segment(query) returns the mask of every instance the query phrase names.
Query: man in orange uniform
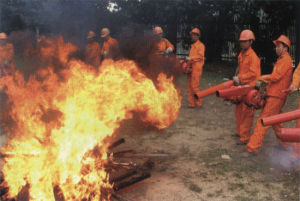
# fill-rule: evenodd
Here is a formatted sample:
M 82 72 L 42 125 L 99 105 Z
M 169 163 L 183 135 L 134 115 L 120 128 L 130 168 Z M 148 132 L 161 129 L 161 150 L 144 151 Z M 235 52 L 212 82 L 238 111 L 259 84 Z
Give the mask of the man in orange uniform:
M 266 133 L 270 126 L 263 126 L 260 119 L 267 117 L 275 115 L 281 113 L 281 110 L 286 100 L 287 94 L 282 92 L 290 86 L 292 75 L 292 59 L 288 52 L 290 45 L 290 41 L 288 37 L 282 34 L 278 39 L 273 41 L 276 46 L 276 53 L 278 58 L 274 66 L 272 74 L 264 75 L 260 77 L 256 84 L 258 86 L 260 86 L 262 81 L 268 84 L 266 88 L 266 103 L 258 119 L 253 133 L 247 145 L 247 149 L 248 153 L 254 154 L 258 154 L 259 149 L 262 145 L 263 140 Z M 280 135 L 282 124 L 277 124 L 272 126 L 277 136 Z M 280 142 L 283 147 L 284 143 Z
M 118 57 L 119 53 L 119 46 L 118 41 L 110 36 L 110 30 L 106 27 L 101 30 L 101 38 L 104 40 L 102 48 L 101 54 L 103 57 L 103 59 L 116 59 Z
M 97 67 L 100 65 L 101 49 L 99 44 L 96 40 L 96 35 L 93 31 L 89 31 L 87 36 L 88 44 L 86 45 L 85 52 L 85 57 L 86 63 L 95 66 L 93 67 Z
M 15 67 L 13 59 L 14 53 L 14 48 L 12 44 L 8 42 L 7 41 L 7 36 L 4 32 L 0 33 L 0 75 L 3 76 L 4 76 L 14 71 Z
M 251 30 L 243 30 L 240 34 L 239 42 L 242 49 L 238 57 L 238 61 L 239 67 L 238 66 L 237 76 L 234 76 L 233 79 L 236 85 L 242 84 L 243 85 L 249 85 L 254 86 L 256 81 L 257 81 L 261 74 L 260 62 L 259 58 L 251 47 L 254 40 L 255 40 L 255 36 Z M 250 134 L 254 116 L 254 108 L 250 108 L 244 103 L 239 103 L 236 107 L 236 119 L 237 135 L 239 135 L 241 143 L 237 144 L 246 144 L 250 138 Z
M 155 54 L 167 54 L 167 55 L 174 51 L 174 46 L 170 43 L 168 39 L 164 38 L 163 37 L 163 31 L 161 27 L 157 26 L 153 29 L 153 35 L 154 33 L 157 37 L 158 35 L 158 41 L 156 47 Z
M 299 90 L 300 84 L 300 63 L 299 63 L 293 75 L 293 79 L 292 83 L 289 88 L 289 93 L 292 93 L 298 90 Z M 293 144 L 294 150 L 292 154 L 292 157 L 298 159 L 300 159 L 300 143 L 295 143 Z M 296 126 L 298 128 L 300 128 L 300 119 L 298 119 Z M 298 104 L 298 109 L 300 109 L 300 99 L 299 97 Z
M 192 66 L 192 72 L 187 74 L 187 84 L 188 96 L 189 106 L 190 108 L 194 108 L 197 106 L 202 106 L 202 99 L 199 99 L 197 95 L 200 91 L 200 81 L 202 73 L 202 69 L 204 64 L 205 45 L 199 40 L 200 38 L 200 30 L 197 28 L 193 28 L 190 33 L 191 38 L 193 43 L 190 48 L 189 55 L 186 59 L 188 63 L 188 64 Z

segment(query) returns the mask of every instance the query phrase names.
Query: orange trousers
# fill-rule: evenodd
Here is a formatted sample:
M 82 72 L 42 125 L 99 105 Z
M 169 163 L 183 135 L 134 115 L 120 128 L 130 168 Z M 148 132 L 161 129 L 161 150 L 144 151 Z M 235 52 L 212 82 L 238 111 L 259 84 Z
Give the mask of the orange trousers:
M 203 102 L 203 100 L 202 99 L 198 99 L 196 95 L 199 91 L 200 93 L 200 82 L 202 74 L 202 70 L 203 64 L 200 62 L 195 62 L 192 67 L 192 72 L 188 74 L 187 75 L 187 88 L 189 105 L 190 107 L 201 106 Z
M 298 159 L 300 159 L 300 143 L 293 143 L 293 152 L 291 156 L 292 157 Z M 298 119 L 296 126 L 298 128 L 300 128 L 300 119 Z M 300 109 L 300 96 L 299 98 L 298 109 Z
M 257 154 L 259 149 L 262 145 L 264 137 L 270 127 L 270 126 L 263 126 L 261 122 L 261 119 L 267 117 L 275 115 L 281 113 L 281 110 L 285 103 L 286 99 L 282 99 L 275 97 L 268 97 L 266 101 L 266 104 L 257 120 L 253 133 L 247 145 L 247 150 L 248 152 Z M 281 129 L 283 125 L 284 124 L 276 124 L 271 126 L 274 129 L 276 136 L 279 136 L 281 133 Z M 282 146 L 286 146 L 284 142 L 279 142 Z
M 252 127 L 254 116 L 254 108 L 250 108 L 246 105 L 243 103 L 241 103 L 236 106 L 236 113 L 235 111 L 236 119 L 236 123 L 237 133 L 240 137 L 240 140 L 243 142 L 248 142 L 250 138 L 251 127 Z

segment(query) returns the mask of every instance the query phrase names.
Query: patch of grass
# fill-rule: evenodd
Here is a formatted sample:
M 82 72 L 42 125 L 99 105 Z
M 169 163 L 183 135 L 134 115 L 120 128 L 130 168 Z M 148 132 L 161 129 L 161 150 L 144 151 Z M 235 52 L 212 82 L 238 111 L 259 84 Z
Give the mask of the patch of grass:
M 228 154 L 228 150 L 226 149 L 212 149 L 208 151 L 206 151 L 199 153 L 198 158 L 202 161 L 206 163 L 210 163 L 214 161 L 215 161 L 216 158 L 220 158 L 222 154 Z
M 270 195 L 266 196 L 265 196 L 262 201 L 269 201 L 273 200 L 273 197 Z
M 195 192 L 200 193 L 202 192 L 202 188 L 201 188 L 197 185 L 193 183 L 190 183 L 189 188 L 191 190 Z
M 164 167 L 158 168 L 155 170 L 158 172 L 164 172 L 168 170 L 168 167 L 166 166 L 162 166 Z
M 244 177 L 239 173 L 241 172 L 234 172 L 233 176 L 240 179 Z
M 267 183 L 267 182 L 263 185 L 268 189 L 272 188 L 271 187 L 270 183 Z
M 207 197 L 211 197 L 210 198 L 214 197 L 214 194 L 212 193 L 207 193 Z
M 292 171 L 285 174 L 281 176 L 285 178 L 283 185 L 285 190 L 281 190 L 280 193 L 280 197 L 282 200 L 295 201 L 299 201 L 299 196 L 300 192 L 299 188 L 300 184 L 300 172 L 298 171 Z
M 225 173 L 221 168 L 217 168 L 219 169 L 216 169 L 215 173 L 219 175 L 225 175 L 226 171 Z
M 204 178 L 208 178 L 208 176 L 207 172 L 205 172 L 197 171 L 196 173 L 195 171 L 195 176 L 201 177 Z
M 187 145 L 182 144 L 179 150 L 179 155 L 184 157 L 186 159 L 191 160 L 195 160 L 195 158 L 194 153 L 190 151 L 190 147 Z
M 179 153 L 182 155 L 188 155 L 190 152 L 189 146 L 182 144 L 179 150 Z
M 245 189 L 245 185 L 242 183 L 229 183 L 229 185 L 228 190 L 233 191 L 237 190 L 238 189 Z
M 258 189 L 255 188 L 250 190 L 249 189 L 245 189 L 245 192 L 249 195 L 254 197 L 257 196 L 258 192 L 259 193 Z
M 234 174 L 233 176 L 237 178 L 243 178 L 244 172 L 246 176 L 247 175 L 251 176 L 251 174 L 258 172 L 262 173 L 262 174 L 266 175 L 271 174 L 265 170 L 269 170 L 267 161 L 263 158 L 248 159 L 246 160 L 241 158 L 239 152 L 229 151 L 231 150 L 222 149 L 216 148 L 218 149 L 213 149 L 203 152 L 201 152 L 198 156 L 199 160 L 206 163 L 209 166 L 207 166 L 212 174 L 224 175 L 228 173 Z M 221 159 L 220 158 L 222 154 L 228 154 L 233 159 L 230 161 L 225 161 Z M 216 165 L 211 165 L 209 164 L 213 164 L 216 163 Z
M 215 192 L 217 197 L 222 195 L 223 193 L 223 189 L 219 189 L 221 190 L 218 190 Z
M 246 197 L 242 196 L 236 196 L 235 199 L 237 201 L 253 201 L 253 198 Z

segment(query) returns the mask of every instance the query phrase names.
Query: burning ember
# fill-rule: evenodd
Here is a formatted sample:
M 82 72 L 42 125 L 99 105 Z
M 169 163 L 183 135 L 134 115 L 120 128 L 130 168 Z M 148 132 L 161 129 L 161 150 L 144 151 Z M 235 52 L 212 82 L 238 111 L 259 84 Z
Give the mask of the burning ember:
M 97 70 L 79 60 L 65 60 L 77 48 L 73 45 L 65 43 L 61 37 L 56 40 L 44 39 L 48 44 L 48 49 L 40 48 L 40 57 L 51 57 L 50 61 L 56 60 L 62 64 L 64 68 L 58 73 L 54 73 L 54 67 L 52 63 L 47 67 L 30 76 L 27 81 L 19 71 L 15 71 L 10 75 L 5 76 L 0 79 L 0 88 L 7 96 L 10 107 L 9 114 L 14 123 L 14 128 L 6 128 L 8 135 L 8 144 L 0 149 L 3 156 L 3 171 L 4 179 L 0 186 L 8 188 L 8 192 L 4 195 L 4 199 L 16 197 L 23 187 L 29 186 L 30 201 L 55 201 L 54 191 L 58 188 L 65 200 L 109 200 L 110 196 L 103 198 L 103 189 L 113 189 L 113 184 L 109 183 L 109 174 L 105 169 L 108 159 L 108 144 L 103 141 L 107 136 L 112 136 L 123 120 L 132 118 L 132 112 L 140 112 L 142 121 L 150 123 L 159 129 L 167 128 L 177 117 L 181 102 L 181 97 L 173 84 L 172 79 L 163 74 L 158 74 L 156 87 L 136 65 L 133 61 L 123 60 L 119 61 L 105 60 Z

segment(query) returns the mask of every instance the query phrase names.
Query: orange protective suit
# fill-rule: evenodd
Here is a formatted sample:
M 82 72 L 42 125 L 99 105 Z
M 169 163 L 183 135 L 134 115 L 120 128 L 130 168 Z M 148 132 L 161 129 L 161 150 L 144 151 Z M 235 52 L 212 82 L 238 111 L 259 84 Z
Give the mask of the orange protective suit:
M 292 84 L 297 88 L 299 88 L 300 86 L 300 63 L 299 63 L 293 75 L 293 79 Z M 294 150 L 292 154 L 292 157 L 299 159 L 300 159 L 300 143 L 295 143 L 293 144 Z M 300 128 L 300 119 L 298 119 L 296 126 L 298 128 Z M 298 102 L 298 109 L 300 109 L 300 98 L 297 99 L 299 99 Z
M 101 49 L 99 43 L 96 41 L 92 41 L 86 45 L 85 52 L 85 57 L 86 63 L 94 66 L 97 67 L 100 65 L 101 51 Z
M 300 63 L 299 63 L 294 73 L 293 78 L 292 84 L 293 84 L 298 90 L 300 86 Z M 300 118 L 297 122 L 297 123 L 296 127 L 299 128 L 300 128 Z M 300 109 L 300 99 L 299 97 L 298 105 L 298 109 Z
M 261 146 L 265 135 L 270 126 L 263 126 L 261 122 L 261 118 L 272 116 L 281 113 L 281 110 L 284 105 L 287 95 L 283 90 L 287 89 L 290 85 L 292 77 L 292 59 L 287 51 L 278 58 L 274 66 L 272 74 L 264 75 L 259 79 L 269 84 L 266 88 L 266 97 L 267 95 L 266 103 L 259 117 L 258 117 L 254 131 L 247 145 L 247 151 L 253 153 L 258 153 L 258 150 Z M 277 136 L 281 133 L 282 124 L 277 124 L 272 126 Z M 283 145 L 285 144 L 279 142 Z
M 104 41 L 102 48 L 101 55 L 103 55 L 105 59 L 107 58 L 112 59 L 116 59 L 118 56 L 120 51 L 119 49 L 119 45 L 117 40 L 109 36 L 107 40 Z
M 192 72 L 188 74 L 187 75 L 187 84 L 189 107 L 201 106 L 202 104 L 202 99 L 198 99 L 197 95 L 200 91 L 200 81 L 202 73 L 202 69 L 204 64 L 204 60 L 205 48 L 204 44 L 198 40 L 192 44 L 191 47 L 189 54 L 190 61 L 192 65 Z
M 256 81 L 260 76 L 261 75 L 260 60 L 259 58 L 251 47 L 247 50 L 242 50 L 238 57 L 239 68 L 238 71 L 238 75 L 237 75 L 241 83 L 241 84 L 254 86 Z M 240 136 L 240 140 L 243 142 L 248 142 L 250 138 L 251 127 L 252 127 L 254 115 L 254 108 L 250 108 L 246 105 L 243 103 L 241 103 L 236 106 L 236 122 L 237 132 Z
M 6 75 L 13 71 L 15 67 L 13 59 L 14 55 L 14 49 L 12 44 L 10 43 L 2 43 L 4 44 L 0 44 L 0 65 L 1 73 L 0 71 L 1 76 Z
M 166 49 L 170 47 L 170 49 L 171 47 L 173 51 L 174 50 L 174 46 L 170 41 L 165 38 L 161 38 L 161 39 L 157 44 L 157 45 L 156 49 L 155 54 L 163 54 L 166 50 Z

